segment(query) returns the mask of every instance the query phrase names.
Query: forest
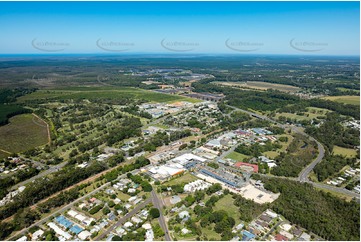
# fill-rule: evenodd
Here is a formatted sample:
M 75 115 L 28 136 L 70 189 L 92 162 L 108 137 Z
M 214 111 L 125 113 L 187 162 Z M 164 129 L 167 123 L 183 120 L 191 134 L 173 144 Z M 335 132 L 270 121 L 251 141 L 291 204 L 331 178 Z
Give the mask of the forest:
M 209 83 L 215 80 L 203 80 L 193 84 L 193 86 L 197 92 L 222 93 L 226 95 L 227 104 L 240 108 L 251 110 L 267 111 L 286 110 L 285 107 L 292 106 L 292 109 L 287 111 L 304 111 L 304 107 L 313 107 L 329 109 L 339 114 L 350 116 L 356 119 L 360 119 L 360 106 L 348 104 L 344 104 L 322 99 L 302 99 L 296 96 L 275 90 L 269 90 L 261 92 L 260 91 L 242 90 L 230 87 L 223 87 Z
M 317 190 L 310 184 L 306 183 L 301 183 L 285 179 L 275 178 L 265 178 L 258 175 L 255 179 L 261 179 L 264 183 L 266 189 L 276 193 L 280 192 L 282 194 L 279 197 L 271 206 L 274 211 L 284 216 L 293 223 L 298 224 L 327 240 L 335 240 L 342 241 L 347 240 L 360 241 L 360 204 L 354 200 L 348 202 L 329 193 Z

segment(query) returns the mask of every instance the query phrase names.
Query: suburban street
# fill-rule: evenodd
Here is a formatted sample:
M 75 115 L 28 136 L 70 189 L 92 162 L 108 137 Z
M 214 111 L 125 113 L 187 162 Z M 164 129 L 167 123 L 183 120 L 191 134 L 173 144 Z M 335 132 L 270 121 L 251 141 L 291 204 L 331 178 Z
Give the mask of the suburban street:
M 103 239 L 105 237 L 111 232 L 119 226 L 125 222 L 136 214 L 148 204 L 152 201 L 152 198 L 151 198 L 146 199 L 146 200 L 124 216 L 120 218 L 120 220 L 116 223 L 108 228 L 105 232 L 94 239 L 95 241 L 99 241 Z
M 49 215 L 42 219 L 36 222 L 30 226 L 19 231 L 11 237 L 9 239 L 10 241 L 15 239 L 14 238 L 18 235 L 21 234 L 27 231 L 31 228 L 35 226 L 38 226 L 49 220 L 52 216 L 53 218 L 54 213 L 62 213 L 68 209 L 69 209 L 75 204 L 89 197 L 98 192 L 102 189 L 110 185 L 112 183 L 108 182 L 97 188 L 91 192 L 77 199 L 65 206 L 55 211 Z
M 284 221 L 278 221 L 280 222 L 276 222 L 278 223 L 276 224 L 262 237 L 261 241 L 266 241 L 266 240 L 269 235 L 273 233 L 273 231 L 277 229 L 279 225 L 280 226 L 283 222 L 284 224 Z

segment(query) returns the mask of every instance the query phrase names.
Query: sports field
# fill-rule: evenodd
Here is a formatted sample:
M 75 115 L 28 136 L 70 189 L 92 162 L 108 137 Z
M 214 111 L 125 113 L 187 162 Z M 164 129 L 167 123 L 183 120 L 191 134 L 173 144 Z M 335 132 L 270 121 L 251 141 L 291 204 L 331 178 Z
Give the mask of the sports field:
M 323 97 L 323 99 L 329 100 L 341 103 L 357 105 L 360 105 L 360 96 L 329 96 L 327 97 Z
M 68 87 L 70 88 L 54 89 L 47 89 L 39 90 L 35 92 L 25 96 L 19 98 L 18 101 L 23 102 L 34 100 L 49 100 L 72 99 L 116 99 L 131 98 L 153 102 L 169 102 L 180 101 L 199 102 L 199 100 L 191 98 L 181 96 L 177 95 L 165 94 L 146 90 L 137 88 L 113 87 Z
M 23 114 L 12 117 L 9 121 L 9 124 L 0 127 L 0 149 L 7 151 L 11 153 L 23 152 L 30 149 L 38 146 L 45 145 L 48 141 L 48 136 L 46 124 L 42 120 L 37 118 L 31 114 Z

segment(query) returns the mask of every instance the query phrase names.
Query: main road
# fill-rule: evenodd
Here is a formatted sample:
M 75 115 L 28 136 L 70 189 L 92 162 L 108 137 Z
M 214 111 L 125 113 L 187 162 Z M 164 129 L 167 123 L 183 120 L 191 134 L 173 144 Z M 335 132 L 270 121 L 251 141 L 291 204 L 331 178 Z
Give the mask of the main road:
M 160 217 L 158 218 L 160 225 L 163 230 L 165 234 L 165 240 L 167 241 L 171 241 L 171 239 L 167 225 L 167 224 L 163 215 L 162 210 L 162 203 L 159 199 L 157 194 L 155 190 L 153 189 L 151 193 L 152 202 L 154 206 L 155 207 L 159 210 L 160 214 Z
M 27 185 L 27 184 L 32 182 L 37 179 L 45 176 L 58 171 L 64 167 L 68 162 L 66 161 L 63 162 L 56 165 L 50 166 L 49 167 L 47 170 L 43 171 L 36 175 L 22 182 L 18 183 L 11 187 L 11 190 L 14 190 L 21 186 L 23 186 Z M 39 163 L 39 162 L 31 160 L 30 161 L 33 163 Z M 26 159 L 28 160 L 30 159 Z

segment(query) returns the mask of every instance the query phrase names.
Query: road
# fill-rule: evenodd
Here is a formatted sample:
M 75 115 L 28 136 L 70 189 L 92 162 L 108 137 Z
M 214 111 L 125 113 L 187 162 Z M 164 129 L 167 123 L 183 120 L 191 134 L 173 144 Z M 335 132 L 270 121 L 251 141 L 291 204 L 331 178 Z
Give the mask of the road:
M 287 125 L 276 122 L 278 121 L 273 120 L 266 116 L 258 114 L 245 110 L 231 106 L 227 105 L 229 107 L 234 109 L 235 110 L 246 113 L 254 117 L 264 120 L 269 121 L 282 128 L 289 128 L 294 132 L 298 133 L 307 137 L 316 143 L 318 147 L 318 154 L 316 158 L 306 167 L 301 171 L 298 177 L 298 181 L 303 182 L 308 182 L 309 180 L 308 178 L 309 174 L 318 163 L 321 162 L 324 156 L 325 150 L 322 144 L 312 137 L 305 133 L 303 131 L 296 127 L 291 125 Z
M 148 204 L 152 201 L 152 198 L 149 198 L 147 199 L 130 212 L 128 213 L 113 225 L 108 228 L 104 233 L 94 239 L 95 241 L 99 241 L 101 240 L 114 230 L 116 228 L 125 222 L 136 214 Z
M 314 186 L 314 187 L 324 189 L 342 194 L 348 196 L 358 199 L 360 199 L 360 195 L 357 193 L 351 191 L 344 188 L 334 186 L 321 183 L 314 182 L 310 181 L 306 181 L 306 183 L 308 183 Z M 285 179 L 289 180 L 298 181 L 298 178 L 290 177 L 279 176 L 275 176 L 270 174 L 258 174 L 264 177 L 268 177 L 281 179 Z
M 160 217 L 158 218 L 160 225 L 163 230 L 165 234 L 165 239 L 166 241 L 170 241 L 172 240 L 169 233 L 168 227 L 162 212 L 162 202 L 160 201 L 158 196 L 155 190 L 153 189 L 151 193 L 152 202 L 154 206 L 154 207 L 158 208 L 160 213 Z
M 217 159 L 217 161 L 220 160 L 224 159 L 224 158 L 234 151 L 236 148 L 237 147 L 239 146 L 238 142 L 237 144 L 233 145 L 230 149 L 222 153 Z
M 309 138 L 317 143 L 318 149 L 318 154 L 316 158 L 306 167 L 302 170 L 298 177 L 298 180 L 301 182 L 308 182 L 309 180 L 308 176 L 309 174 L 319 162 L 321 162 L 324 156 L 325 152 L 325 150 L 322 144 L 316 140 L 309 136 L 308 136 Z
M 35 179 L 40 178 L 44 176 L 48 175 L 59 170 L 63 168 L 67 163 L 66 161 L 65 161 L 61 163 L 53 166 L 50 166 L 48 170 L 43 171 L 35 176 L 32 177 L 11 187 L 11 190 L 14 190 L 21 186 L 23 186 L 29 183 L 34 181 Z M 31 160 L 31 162 L 37 162 Z
M 353 192 L 344 188 L 334 186 L 325 184 L 319 183 L 308 181 L 308 183 L 312 184 L 314 187 L 319 188 L 325 189 L 339 193 L 341 193 L 348 196 L 355 198 L 359 200 L 360 198 L 360 194 Z
M 269 235 L 273 233 L 273 231 L 277 229 L 277 227 L 283 223 L 284 223 L 284 221 L 280 221 L 275 225 L 262 237 L 261 241 L 266 241 L 266 239 L 267 239 Z
M 319 162 L 321 162 L 324 156 L 325 152 L 324 146 L 318 141 L 301 130 L 295 126 L 282 124 L 265 116 L 261 115 L 245 110 L 231 106 L 227 105 L 228 107 L 232 108 L 237 111 L 243 112 L 255 117 L 272 122 L 278 126 L 284 128 L 290 128 L 294 132 L 298 133 L 305 136 L 316 143 L 318 147 L 318 154 L 316 158 L 308 165 L 301 171 L 296 181 L 302 182 L 306 182 L 311 184 L 315 187 L 325 189 L 343 194 L 349 196 L 359 199 L 360 195 L 344 188 L 337 187 L 325 184 L 318 183 L 310 181 L 308 177 L 310 173 Z M 283 177 L 287 179 L 295 180 L 294 178 Z

